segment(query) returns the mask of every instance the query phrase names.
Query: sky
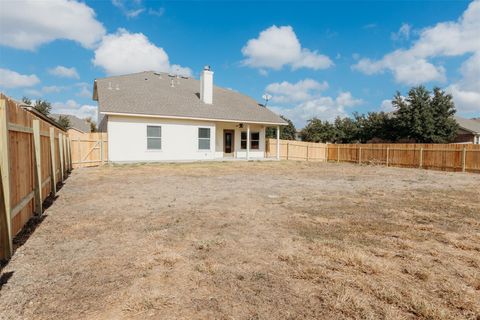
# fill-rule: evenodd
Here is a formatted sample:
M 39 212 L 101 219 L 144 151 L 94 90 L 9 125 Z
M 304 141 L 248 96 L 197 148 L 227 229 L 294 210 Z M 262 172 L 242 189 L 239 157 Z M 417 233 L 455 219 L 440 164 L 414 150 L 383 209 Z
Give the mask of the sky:
M 314 1 L 301 2 L 247 1 L 146 1 L 138 0 L 84 1 L 50 0 L 12 1 L 0 0 L 0 91 L 14 98 L 46 99 L 53 104 L 53 112 L 73 114 L 82 117 L 97 117 L 97 102 L 92 100 L 93 79 L 148 70 L 171 72 L 198 78 L 203 66 L 210 65 L 213 71 L 215 85 L 238 91 L 264 103 L 262 97 L 266 92 L 271 96 L 268 107 L 294 121 L 300 129 L 313 117 L 331 121 L 338 116 L 350 116 L 353 112 L 392 111 L 391 99 L 398 90 L 404 96 L 412 86 L 423 85 L 430 89 L 437 86 L 453 95 L 458 115 L 469 117 L 480 117 L 480 1 Z

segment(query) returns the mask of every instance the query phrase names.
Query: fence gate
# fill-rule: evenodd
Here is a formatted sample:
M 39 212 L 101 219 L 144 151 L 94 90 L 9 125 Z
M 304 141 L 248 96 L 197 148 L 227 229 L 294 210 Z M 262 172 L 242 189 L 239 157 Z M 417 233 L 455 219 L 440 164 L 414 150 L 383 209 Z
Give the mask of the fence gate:
M 103 164 L 108 160 L 108 144 L 107 133 L 85 133 L 81 134 L 71 135 L 71 148 L 73 168 L 96 166 Z

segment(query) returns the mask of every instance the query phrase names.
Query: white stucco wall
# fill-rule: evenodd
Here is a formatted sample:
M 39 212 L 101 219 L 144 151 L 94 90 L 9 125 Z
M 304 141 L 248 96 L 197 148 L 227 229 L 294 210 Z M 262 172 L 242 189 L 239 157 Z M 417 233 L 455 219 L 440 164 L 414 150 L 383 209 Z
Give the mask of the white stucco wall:
M 115 162 L 162 161 L 173 160 L 203 160 L 214 159 L 215 155 L 215 123 L 203 121 L 178 120 L 168 119 L 148 118 L 115 116 L 109 116 L 107 125 L 108 129 L 108 153 L 109 161 Z M 154 125 L 162 127 L 162 150 L 147 150 L 147 125 Z M 210 128 L 210 150 L 198 150 L 198 127 L 206 128 Z
M 224 135 L 224 130 L 228 129 L 235 131 L 234 143 L 235 147 L 235 151 L 233 156 L 237 158 L 246 158 L 246 150 L 241 148 L 241 131 L 247 131 L 247 124 L 243 124 L 243 128 L 239 128 L 239 123 L 216 123 L 216 144 L 215 148 L 216 152 L 216 158 L 220 158 L 224 156 L 223 153 L 224 147 L 223 143 Z M 254 159 L 264 158 L 265 154 L 265 126 L 262 125 L 250 124 L 250 132 L 259 132 L 260 136 L 259 149 L 255 150 L 250 149 L 249 158 Z

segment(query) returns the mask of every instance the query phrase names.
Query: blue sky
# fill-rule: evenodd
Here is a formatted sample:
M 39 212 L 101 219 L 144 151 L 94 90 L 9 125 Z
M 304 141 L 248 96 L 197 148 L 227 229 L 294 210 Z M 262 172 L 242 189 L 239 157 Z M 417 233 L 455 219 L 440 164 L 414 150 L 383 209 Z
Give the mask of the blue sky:
M 269 92 L 272 96 L 269 106 L 276 111 L 289 117 L 301 128 L 309 118 L 315 117 L 330 120 L 337 116 L 347 116 L 354 112 L 392 110 L 389 101 L 398 89 L 404 95 L 412 85 L 439 86 L 453 94 L 459 114 L 469 117 L 480 116 L 480 1 L 354 1 L 262 2 L 140 1 L 103 1 L 69 2 L 65 0 L 49 1 L 2 1 L 0 7 L 0 90 L 15 98 L 27 97 L 46 99 L 53 103 L 55 112 L 70 113 L 82 116 L 96 116 L 96 102 L 91 99 L 94 78 L 145 70 L 172 71 L 198 77 L 200 69 L 207 64 L 213 66 L 215 84 L 247 94 L 261 102 L 263 92 Z

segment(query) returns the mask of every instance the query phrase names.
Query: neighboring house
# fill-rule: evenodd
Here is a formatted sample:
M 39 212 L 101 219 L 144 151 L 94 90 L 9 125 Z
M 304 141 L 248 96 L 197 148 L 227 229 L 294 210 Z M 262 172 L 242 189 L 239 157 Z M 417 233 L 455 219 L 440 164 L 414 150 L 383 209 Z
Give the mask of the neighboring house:
M 119 162 L 178 160 L 203 160 L 225 158 L 260 159 L 265 157 L 265 127 L 276 127 L 278 135 L 280 126 L 287 123 L 277 115 L 251 98 L 235 91 L 213 86 L 213 73 L 208 66 L 201 73 L 200 80 L 170 75 L 165 73 L 146 72 L 105 78 L 95 80 L 93 98 L 99 103 L 99 130 L 108 132 L 108 161 Z
M 456 116 L 455 115 L 455 119 L 459 125 L 459 129 L 457 133 L 457 136 L 454 142 L 457 143 L 467 143 L 480 144 L 480 120 L 476 119 L 468 119 Z
M 73 115 L 65 114 L 50 114 L 50 118 L 51 117 L 58 121 L 59 117 L 63 116 L 68 118 L 70 123 L 70 127 L 68 130 L 69 135 L 72 136 L 76 136 L 80 135 L 84 133 L 90 133 L 91 131 L 91 127 L 89 122 L 88 122 L 84 119 L 79 118 Z
M 50 117 L 45 116 L 44 114 L 38 111 L 31 105 L 26 104 L 22 101 L 14 100 L 16 99 L 10 99 L 12 100 L 20 107 L 25 110 L 33 114 L 39 118 L 63 131 L 64 131 L 63 127 L 58 124 L 56 120 Z

